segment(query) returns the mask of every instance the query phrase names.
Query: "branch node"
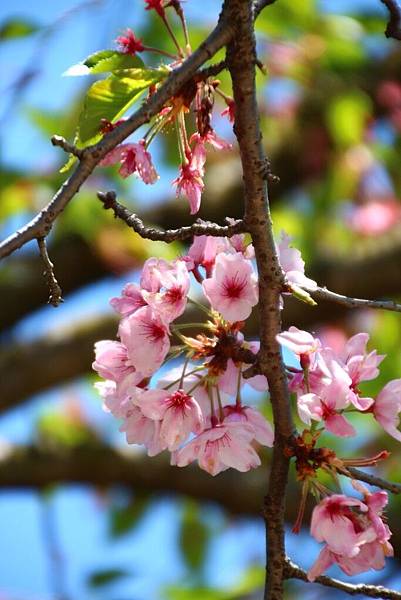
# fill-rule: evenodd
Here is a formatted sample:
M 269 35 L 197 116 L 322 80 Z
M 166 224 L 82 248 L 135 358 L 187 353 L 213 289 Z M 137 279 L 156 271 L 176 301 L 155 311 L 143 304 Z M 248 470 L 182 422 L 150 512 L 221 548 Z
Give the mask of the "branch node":
M 84 150 L 78 148 L 72 144 L 69 143 L 66 139 L 61 136 L 57 135 L 53 135 L 51 138 L 51 142 L 53 146 L 57 146 L 62 148 L 66 152 L 71 154 L 75 156 L 79 159 L 83 159 Z
M 63 301 L 61 288 L 55 276 L 54 270 L 54 266 L 49 257 L 47 249 L 46 241 L 45 237 L 38 237 L 37 240 L 40 255 L 44 265 L 44 269 L 43 274 L 46 280 L 49 290 L 49 296 L 48 303 L 57 308 Z

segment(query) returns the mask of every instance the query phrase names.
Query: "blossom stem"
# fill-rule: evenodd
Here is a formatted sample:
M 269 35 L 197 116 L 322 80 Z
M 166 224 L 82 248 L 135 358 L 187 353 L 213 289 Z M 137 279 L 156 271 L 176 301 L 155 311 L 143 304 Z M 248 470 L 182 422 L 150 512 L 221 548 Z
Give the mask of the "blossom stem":
M 203 370 L 205 368 L 203 366 L 199 366 L 194 369 L 190 371 L 185 373 L 185 377 L 187 377 L 199 371 L 199 370 Z M 167 390 L 169 389 L 181 380 L 181 377 L 180 377 L 162 388 L 165 390 Z M 199 383 L 195 384 L 198 385 Z
M 189 297 L 186 300 L 196 306 L 198 308 L 205 313 L 210 317 L 212 316 L 212 312 L 209 309 L 199 302 Z
M 238 370 L 237 386 L 236 395 L 236 407 L 239 408 L 241 407 L 241 389 L 242 369 L 242 363 L 241 363 Z
M 298 534 L 300 531 L 302 523 L 306 505 L 309 489 L 310 482 L 306 479 L 303 483 L 302 488 L 301 499 L 297 516 L 296 520 L 292 529 L 292 533 Z
M 221 397 L 219 388 L 218 389 L 218 386 L 215 387 L 218 401 L 219 410 L 219 414 L 220 422 L 222 423 L 224 419 L 224 412 Z
M 201 385 L 204 379 L 204 377 L 201 377 L 197 383 L 188 390 L 187 394 L 190 395 L 191 395 L 194 390 Z
M 144 51 L 152 52 L 157 53 L 172 59 L 175 60 L 177 59 L 177 56 L 173 54 L 163 50 L 157 48 L 145 46 L 144 49 Z
M 172 37 L 173 42 L 177 49 L 179 56 L 179 57 L 184 58 L 184 54 L 180 45 L 172 29 L 166 16 L 166 15 L 161 16 L 161 17 L 168 32 L 169 32 L 171 39 Z
M 188 323 L 176 324 L 170 327 L 175 333 L 175 330 L 188 329 L 190 329 L 196 327 L 201 327 L 205 328 L 210 329 L 210 324 L 206 323 L 197 322 L 193 323 Z
M 191 357 L 187 356 L 184 362 L 183 368 L 181 376 L 179 383 L 179 389 L 182 389 L 183 383 L 185 376 L 185 372 L 190 359 L 190 358 Z

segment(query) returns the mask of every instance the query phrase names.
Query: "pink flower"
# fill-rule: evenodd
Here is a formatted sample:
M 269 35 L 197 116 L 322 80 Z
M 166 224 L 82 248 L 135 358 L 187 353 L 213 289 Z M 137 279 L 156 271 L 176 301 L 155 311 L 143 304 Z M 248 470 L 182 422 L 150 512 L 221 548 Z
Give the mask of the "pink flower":
M 300 330 L 294 326 L 291 326 L 288 330 L 282 332 L 276 336 L 277 341 L 283 346 L 287 348 L 300 357 L 300 360 L 302 368 L 310 368 L 312 360 L 315 356 L 317 352 L 321 347 L 320 341 L 316 338 L 315 338 L 308 332 Z
M 194 373 L 196 365 L 192 363 L 188 363 L 183 381 L 181 381 L 183 366 L 176 367 L 168 371 L 166 375 L 157 381 L 157 387 L 162 389 L 168 387 L 169 392 L 176 391 L 181 388 L 187 393 L 191 390 L 191 395 L 197 402 L 201 409 L 202 413 L 205 417 L 209 415 L 211 409 L 209 395 L 206 386 L 204 378 L 207 374 L 205 370 L 198 370 Z M 224 398 L 221 399 L 224 403 Z
M 139 407 L 132 405 L 125 418 L 123 423 L 120 428 L 120 431 L 126 433 L 126 439 L 128 444 L 143 444 L 147 449 L 149 456 L 155 456 L 165 449 L 160 437 L 160 422 L 148 418 L 144 415 Z
M 314 564 L 308 572 L 308 580 L 312 582 L 333 564 L 337 564 L 346 575 L 351 576 L 374 569 L 379 570 L 383 569 L 385 565 L 385 557 L 393 556 L 393 549 L 389 541 L 383 544 L 375 540 L 360 547 L 360 552 L 354 557 L 350 558 L 335 553 L 330 550 L 328 546 L 324 546 Z
M 140 308 L 146 306 L 146 301 L 144 300 L 141 288 L 136 284 L 132 283 L 128 283 L 123 288 L 121 297 L 111 298 L 110 303 L 114 310 L 123 316 L 126 316 L 133 313 Z
M 244 258 L 242 254 L 238 253 L 230 254 L 222 253 L 217 256 L 212 277 L 203 281 L 203 290 L 213 309 L 221 313 L 224 319 L 230 322 L 242 321 L 249 317 L 253 307 L 258 303 L 258 288 L 256 275 L 254 274 L 251 262 Z
M 138 174 L 141 179 L 147 184 L 153 184 L 158 179 L 158 175 L 152 163 L 151 155 L 146 149 L 144 140 L 141 140 L 137 143 L 121 144 L 109 152 L 99 163 L 100 166 L 110 166 L 120 162 L 121 166 L 119 170 L 120 175 L 125 178 L 132 174 Z
M 94 386 L 97 390 L 104 401 L 103 408 L 105 412 L 109 412 L 113 414 L 113 416 L 119 419 L 126 417 L 127 413 L 133 405 L 133 398 L 139 389 L 137 386 L 142 380 L 142 376 L 138 377 L 138 373 L 134 372 L 129 374 L 117 383 L 114 381 L 108 380 L 95 383 Z
M 227 102 L 227 107 L 221 112 L 221 116 L 227 116 L 229 121 L 232 123 L 236 122 L 235 121 L 235 103 L 233 99 L 225 101 Z
M 190 285 L 190 280 L 187 268 L 183 261 L 178 261 L 174 264 L 169 266 L 168 270 L 161 270 L 158 275 L 160 287 L 157 292 L 149 292 L 145 290 L 142 291 L 143 296 L 146 301 L 162 318 L 167 324 L 174 320 L 184 312 L 187 302 L 187 298 Z
M 183 467 L 196 460 L 201 468 L 214 476 L 230 467 L 245 472 L 260 465 L 261 461 L 251 444 L 254 437 L 254 429 L 250 424 L 241 422 L 222 424 L 206 430 L 172 455 L 171 464 Z
M 117 37 L 116 41 L 119 47 L 119 49 L 122 53 L 134 55 L 138 52 L 142 52 L 144 50 L 144 46 L 141 39 L 135 37 L 134 32 L 130 29 L 128 27 L 124 35 Z
M 281 238 L 278 244 L 278 249 L 279 261 L 282 268 L 286 275 L 286 278 L 289 284 L 294 284 L 312 290 L 316 289 L 317 285 L 315 281 L 310 279 L 305 276 L 304 271 L 305 264 L 302 258 L 300 251 L 295 248 L 288 246 L 293 239 L 284 232 L 281 233 Z
M 399 421 L 400 421 L 399 414 L 401 411 L 401 379 L 397 379 L 387 383 L 378 395 L 373 406 L 373 415 L 387 433 L 399 441 L 401 441 L 401 433 L 398 429 Z
M 378 570 L 383 568 L 385 556 L 392 556 L 393 550 L 389 540 L 391 533 L 388 527 L 382 520 L 382 512 L 387 503 L 387 493 L 382 491 L 371 494 L 361 485 L 354 483 L 354 487 L 364 493 L 364 502 L 338 494 L 324 499 L 313 511 L 311 525 L 311 533 L 317 540 L 326 542 L 326 546 L 321 551 L 318 558 L 308 573 L 308 580 L 313 581 L 330 566 L 336 563 L 347 575 L 352 575 L 372 569 Z
M 92 367 L 99 375 L 105 379 L 109 379 L 117 382 L 123 379 L 128 374 L 136 370 L 128 358 L 127 349 L 124 345 L 117 341 L 105 340 L 95 342 L 95 360 L 92 365 Z
M 219 390 L 231 396 L 235 396 L 236 395 L 238 384 L 239 370 L 240 368 L 242 372 L 252 365 L 244 363 L 235 364 L 231 358 L 227 362 L 226 370 L 218 378 L 218 384 Z M 241 373 L 241 380 L 240 385 L 248 384 L 257 391 L 268 391 L 268 385 L 266 377 L 262 375 L 257 375 L 248 379 L 244 379 Z M 255 354 L 258 352 L 260 343 L 258 342 L 249 342 L 249 349 Z
M 165 16 L 165 10 L 163 6 L 163 0 L 145 0 L 146 5 L 148 5 L 144 8 L 147 10 L 151 10 L 153 9 L 158 13 L 160 17 L 164 18 Z
M 368 397 L 360 397 L 357 386 L 362 381 L 372 380 L 378 376 L 379 372 L 378 366 L 386 356 L 384 355 L 377 355 L 376 350 L 374 350 L 368 354 L 366 350 L 366 346 L 370 336 L 366 333 L 359 333 L 349 339 L 345 346 L 344 350 L 340 356 L 352 381 L 352 394 L 351 401 L 358 410 L 367 410 L 373 403 L 373 399 Z
M 121 321 L 119 328 L 119 335 L 123 343 L 126 347 L 128 356 L 135 368 L 145 376 L 149 376 L 160 367 L 170 348 L 169 333 L 167 326 L 161 318 L 151 307 L 147 306 L 138 310 Z
M 356 435 L 356 431 L 343 415 L 338 413 L 349 405 L 351 391 L 349 387 L 351 382 L 350 378 L 347 374 L 337 362 L 333 360 L 329 364 L 329 369 L 333 378 L 321 378 L 320 382 L 316 382 L 315 387 L 315 393 L 308 393 L 299 395 L 297 400 L 299 416 L 303 422 L 310 425 L 311 419 L 319 421 L 323 420 L 327 430 L 336 435 L 343 436 L 352 436 Z
M 190 208 L 190 215 L 195 214 L 199 211 L 201 200 L 201 195 L 204 188 L 204 185 L 201 172 L 194 166 L 193 166 L 192 161 L 187 164 L 182 164 L 180 168 L 180 176 L 172 182 L 177 188 L 176 192 L 177 196 L 186 196 L 189 202 Z
M 272 447 L 274 440 L 274 434 L 272 426 L 258 410 L 248 406 L 231 406 L 224 406 L 224 424 L 237 422 L 248 423 L 253 428 L 255 441 L 262 445 Z
M 204 425 L 203 416 L 199 405 L 196 400 L 181 389 L 174 392 L 160 389 L 146 391 L 138 397 L 137 403 L 140 407 L 143 414 L 147 417 L 161 422 L 160 433 L 161 442 L 171 451 L 176 450 L 188 437 L 191 432 L 198 434 L 203 430 Z
M 202 177 L 204 176 L 204 167 L 206 160 L 206 150 L 205 146 L 208 142 L 215 150 L 224 150 L 231 149 L 232 145 L 224 140 L 218 137 L 214 130 L 210 129 L 206 135 L 202 136 L 197 132 L 191 136 L 190 143 L 194 143 L 194 148 L 193 146 L 191 165 L 198 170 Z
M 211 270 L 214 265 L 216 257 L 220 252 L 228 251 L 229 245 L 227 238 L 201 235 L 203 236 L 196 236 L 188 251 L 188 256 L 194 264 L 194 267 L 201 266 L 205 268 L 207 273 L 211 273 Z
M 358 554 L 362 545 L 375 539 L 376 535 L 372 527 L 363 527 L 363 522 L 355 509 L 359 509 L 360 514 L 367 513 L 368 507 L 360 500 L 340 494 L 335 494 L 325 498 L 313 510 L 311 522 L 311 535 L 319 542 L 325 542 L 331 551 L 344 556 L 352 558 Z

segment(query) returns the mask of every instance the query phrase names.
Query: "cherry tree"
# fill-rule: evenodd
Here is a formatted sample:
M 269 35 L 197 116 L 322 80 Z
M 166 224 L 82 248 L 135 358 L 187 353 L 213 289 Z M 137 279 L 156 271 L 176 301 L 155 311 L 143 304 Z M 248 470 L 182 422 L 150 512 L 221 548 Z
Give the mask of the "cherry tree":
M 387 434 L 400 442 L 401 379 L 389 380 L 374 397 L 365 397 L 362 384 L 378 377 L 384 356 L 370 346 L 368 333 L 358 332 L 339 347 L 332 347 L 325 339 L 294 326 L 282 330 L 281 313 L 289 297 L 312 307 L 321 301 L 347 306 L 401 312 L 401 305 L 391 300 L 372 300 L 345 296 L 310 278 L 301 254 L 285 231 L 275 240 L 267 190 L 275 178 L 263 148 L 255 78 L 257 69 L 264 71 L 256 52 L 254 24 L 262 10 L 268 11 L 272 1 L 224 0 L 217 26 L 196 49 L 192 50 L 183 3 L 178 0 L 145 0 L 144 9 L 156 13 L 172 42 L 169 52 L 139 38 L 130 28 L 116 38 L 115 48 L 97 52 L 68 70 L 67 76 L 109 74 L 89 87 L 73 142 L 54 134 L 51 142 L 70 155 L 62 172 L 74 169 L 47 206 L 35 218 L 0 244 L 0 257 L 6 257 L 32 240 L 37 240 L 51 303 L 56 307 L 63 298 L 45 241 L 55 221 L 94 170 L 117 164 L 121 178 L 134 176 L 151 186 L 159 180 L 158 167 L 152 155 L 152 141 L 175 128 L 180 159 L 172 186 L 194 219 L 191 225 L 170 229 L 152 228 L 118 201 L 115 191 L 98 191 L 99 209 L 110 211 L 139 237 L 168 244 L 178 240 L 188 242 L 187 252 L 170 260 L 154 256 L 143 263 L 139 283 L 129 283 L 110 303 L 120 318 L 115 338 L 96 342 L 93 368 L 101 378 L 95 385 L 107 412 L 119 420 L 128 444 L 142 444 L 150 457 L 166 451 L 176 469 L 195 463 L 213 478 L 228 469 L 244 472 L 261 467 L 261 447 L 272 448 L 263 512 L 267 534 L 265 599 L 282 599 L 285 580 L 295 578 L 375 598 L 401 598 L 401 593 L 378 586 L 346 583 L 326 577 L 325 571 L 335 563 L 347 576 L 382 569 L 393 554 L 390 525 L 384 516 L 389 493 L 399 493 L 401 487 L 362 470 L 389 458 L 385 449 L 372 456 L 338 456 L 329 440 L 357 436 L 354 414 L 375 420 Z M 209 151 L 231 152 L 231 144 L 216 133 L 213 124 L 217 110 L 233 124 L 241 160 L 243 184 L 243 216 L 239 219 L 227 216 L 224 225 L 198 218 Z M 306 572 L 292 562 L 285 549 L 284 514 L 290 463 L 294 462 L 301 497 L 293 530 L 300 532 L 308 497 L 315 499 L 309 533 L 324 546 Z M 244 403 L 245 386 L 267 393 L 272 411 L 271 422 L 260 407 Z M 391 15 L 385 35 L 401 39 L 399 6 L 394 2 L 382 0 Z M 259 340 L 247 339 L 244 330 L 253 310 L 259 313 Z M 184 323 L 179 318 L 194 307 L 202 322 Z M 146 56 L 160 56 L 160 66 L 146 66 Z M 228 90 L 218 77 L 228 70 L 232 86 Z M 180 26 L 180 43 L 171 19 L 174 14 Z M 343 493 L 343 481 L 351 480 L 352 492 Z M 225 59 L 213 63 L 213 57 L 223 48 Z M 165 375 L 159 372 L 173 358 L 175 362 Z M 146 125 L 146 132 L 139 138 L 136 130 Z

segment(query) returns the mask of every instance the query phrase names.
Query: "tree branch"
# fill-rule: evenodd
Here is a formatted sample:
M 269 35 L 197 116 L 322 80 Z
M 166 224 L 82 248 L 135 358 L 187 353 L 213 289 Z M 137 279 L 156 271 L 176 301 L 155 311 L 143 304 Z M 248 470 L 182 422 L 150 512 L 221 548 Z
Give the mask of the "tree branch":
M 115 192 L 111 191 L 106 193 L 98 192 L 98 197 L 103 204 L 104 208 L 113 210 L 115 217 L 122 220 L 139 235 L 143 238 L 168 243 L 178 240 L 188 240 L 195 236 L 207 235 L 217 237 L 230 237 L 241 232 L 246 232 L 244 220 L 237 220 L 232 224 L 225 226 L 221 226 L 215 223 L 205 222 L 200 220 L 189 226 L 185 226 L 177 229 L 161 230 L 145 226 L 143 222 L 135 213 L 131 213 L 126 207 L 117 202 Z
M 382 478 L 370 474 L 353 467 L 347 467 L 346 469 L 351 475 L 354 478 L 369 484 L 370 485 L 378 487 L 385 490 L 389 491 L 394 494 L 401 494 L 401 484 L 390 482 Z M 350 476 L 345 472 L 340 470 L 340 473 L 346 476 Z
M 315 290 L 307 290 L 308 292 L 314 299 L 330 301 L 349 308 L 366 308 L 381 309 L 396 312 L 401 312 L 401 304 L 398 304 L 394 301 L 386 301 L 354 298 L 350 297 L 330 291 L 326 287 L 320 288 L 320 287 Z
M 37 238 L 40 256 L 44 265 L 44 274 L 49 290 L 49 296 L 48 303 L 55 307 L 59 306 L 63 301 L 61 288 L 55 276 L 54 270 L 54 266 L 49 257 L 46 243 L 46 239 L 43 237 Z
M 236 27 L 236 34 L 227 49 L 227 63 L 231 75 L 236 109 L 234 130 L 239 144 L 243 172 L 245 203 L 245 224 L 252 237 L 258 269 L 259 280 L 260 350 L 258 357 L 260 371 L 268 378 L 275 428 L 275 438 L 269 483 L 264 508 L 268 547 L 267 582 L 264 596 L 266 600 L 281 600 L 283 596 L 283 583 L 285 559 L 284 520 L 285 499 L 288 474 L 289 460 L 284 453 L 284 449 L 294 430 L 291 415 L 286 375 L 276 337 L 281 329 L 279 300 L 284 281 L 275 246 L 267 194 L 266 175 L 266 158 L 262 147 L 258 108 L 256 98 L 255 76 L 256 54 L 251 1 L 231 0 L 229 4 L 231 18 Z
M 401 40 L 401 7 L 397 0 L 379 0 L 384 4 L 388 10 L 390 14 L 390 18 L 386 28 L 385 33 L 386 37 Z
M 371 598 L 381 598 L 389 600 L 401 600 L 401 592 L 399 592 L 379 586 L 363 584 L 350 584 L 325 576 L 320 576 L 316 578 L 315 583 L 340 590 L 350 595 L 360 595 Z M 288 579 L 295 578 L 309 583 L 306 572 L 287 558 L 285 570 L 285 577 Z
M 80 157 L 80 163 L 72 174 L 56 193 L 50 203 L 35 217 L 26 225 L 10 236 L 0 244 L 0 258 L 7 256 L 33 239 L 47 236 L 55 220 L 79 190 L 81 186 L 88 178 L 102 158 L 115 147 L 159 112 L 170 98 L 175 95 L 190 78 L 194 76 L 198 69 L 222 47 L 226 45 L 232 37 L 233 31 L 223 8 L 217 26 L 207 38 L 192 55 L 188 57 L 182 65 L 171 73 L 159 90 L 148 99 L 132 116 L 109 133 L 97 144 L 84 149 Z M 65 145 L 60 138 L 56 138 L 58 145 Z

